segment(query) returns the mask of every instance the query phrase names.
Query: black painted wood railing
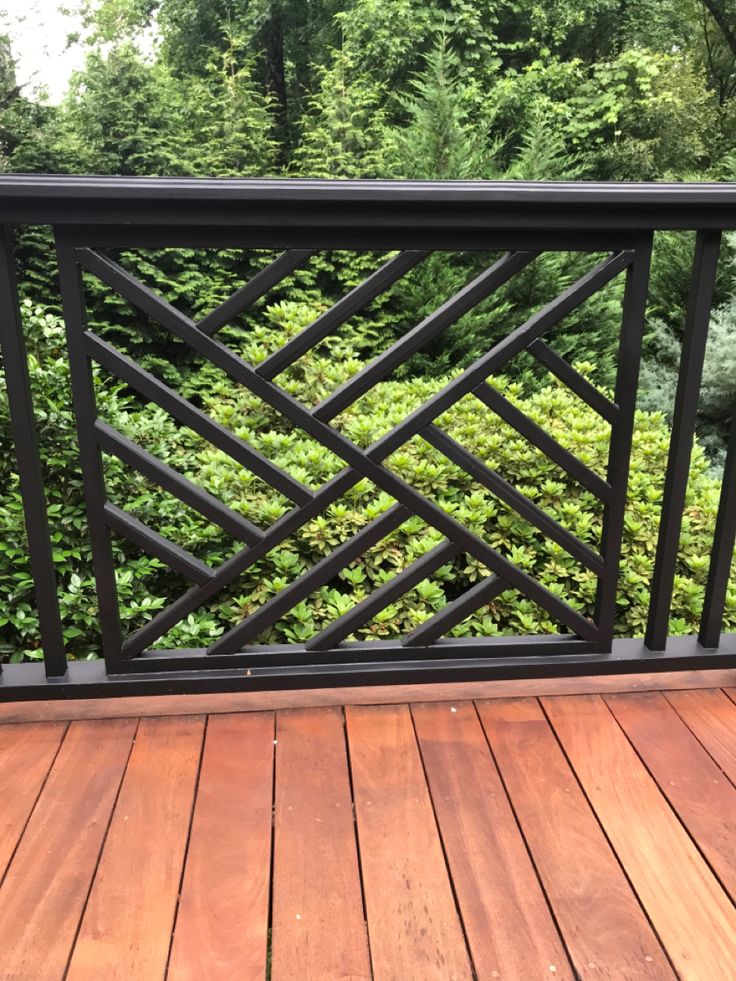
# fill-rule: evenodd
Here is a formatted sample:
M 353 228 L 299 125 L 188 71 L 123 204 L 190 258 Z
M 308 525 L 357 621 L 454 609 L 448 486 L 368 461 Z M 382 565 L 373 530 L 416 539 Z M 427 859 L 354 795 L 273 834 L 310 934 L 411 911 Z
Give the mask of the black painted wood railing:
M 190 180 L 8 176 L 0 178 L 0 333 L 44 658 L 40 663 L 5 665 L 0 680 L 0 699 L 385 683 L 736 666 L 736 636 L 722 634 L 724 606 L 736 533 L 736 426 L 731 438 L 699 637 L 668 639 L 667 633 L 712 297 L 722 231 L 736 228 L 736 186 Z M 68 662 L 64 645 L 12 250 L 13 228 L 27 225 L 52 225 L 55 238 L 81 464 L 100 615 L 100 661 Z M 693 230 L 697 238 L 646 638 L 614 639 L 617 592 L 640 358 L 653 235 L 656 230 Z M 82 273 L 95 277 L 343 461 L 344 469 L 316 491 L 296 480 L 87 327 Z M 606 252 L 607 256 L 368 448 L 362 450 L 330 423 L 451 324 L 547 250 Z M 277 375 L 436 250 L 508 251 L 496 262 L 311 410 L 275 382 Z M 392 453 L 417 434 L 580 561 L 598 577 L 594 616 L 583 615 L 383 464 Z M 396 503 L 204 650 L 154 650 L 152 644 L 366 476 Z M 92 372 L 96 363 L 219 448 L 291 501 L 293 507 L 266 530 L 252 525 L 97 417 Z M 436 425 L 442 413 L 469 394 L 485 405 L 600 499 L 605 520 L 598 550 L 581 541 Z M 320 249 L 398 250 L 381 268 L 256 367 L 221 342 L 216 333 Z M 190 319 L 119 266 L 106 251 L 121 248 L 195 247 L 279 249 L 281 255 L 200 322 Z M 413 514 L 442 534 L 440 544 L 301 645 L 259 646 L 257 636 Z M 611 424 L 607 475 L 598 476 L 487 383 L 489 378 L 525 350 Z M 106 500 L 101 452 L 114 455 L 217 523 L 243 546 L 214 569 Z M 545 342 L 545 333 L 603 286 L 618 276 L 625 278 L 617 375 L 613 400 L 597 391 Z M 409 633 L 396 641 L 347 642 L 347 637 L 460 552 L 482 562 L 490 574 Z M 110 532 L 126 537 L 192 581 L 191 589 L 126 637 L 118 608 Z M 509 586 L 531 599 L 569 632 L 540 637 L 446 638 L 451 629 Z

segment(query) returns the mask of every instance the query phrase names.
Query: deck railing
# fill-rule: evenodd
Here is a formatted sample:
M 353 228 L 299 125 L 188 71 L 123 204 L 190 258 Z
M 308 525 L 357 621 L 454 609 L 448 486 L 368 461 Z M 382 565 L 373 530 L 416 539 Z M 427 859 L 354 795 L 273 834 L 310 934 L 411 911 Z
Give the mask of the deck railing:
M 699 637 L 667 639 L 668 627 L 721 231 L 736 228 L 736 185 L 652 185 L 195 180 L 5 176 L 0 180 L 0 332 L 44 662 L 3 666 L 0 698 L 35 698 L 567 675 L 736 665 L 736 636 L 721 633 L 736 527 L 736 423 L 728 454 Z M 55 238 L 82 473 L 99 608 L 101 660 L 69 662 L 65 651 L 12 250 L 13 228 L 50 224 Z M 613 639 L 635 406 L 653 236 L 656 230 L 693 230 L 697 234 L 646 638 Z M 345 469 L 316 491 L 299 482 L 88 328 L 81 274 L 92 275 L 339 458 Z M 452 323 L 546 250 L 605 252 L 607 256 L 367 449 L 361 449 L 330 422 Z M 494 264 L 312 409 L 297 401 L 275 382 L 276 376 L 435 250 L 508 250 Z M 383 464 L 392 453 L 418 434 L 596 574 L 595 614 L 587 618 Z M 397 502 L 205 650 L 154 650 L 150 646 L 364 477 Z M 265 530 L 249 523 L 97 417 L 92 370 L 96 363 L 212 443 L 293 502 L 293 508 Z M 604 514 L 600 548 L 593 550 L 437 427 L 438 416 L 470 393 L 599 498 Z M 218 339 L 216 332 L 320 249 L 399 250 L 386 264 L 258 366 L 251 365 Z M 106 250 L 122 248 L 194 247 L 279 249 L 280 256 L 200 322 L 191 320 L 120 267 Z M 302 645 L 258 646 L 257 636 L 413 514 L 442 534 L 441 543 Z M 521 351 L 526 351 L 611 424 L 607 475 L 597 475 L 486 382 Z M 101 452 L 112 454 L 204 514 L 242 542 L 242 549 L 213 569 L 106 500 Z M 618 275 L 626 278 L 614 399 L 596 390 L 543 340 L 551 327 Z M 487 566 L 490 574 L 399 641 L 348 642 L 345 638 L 460 552 Z M 127 637 L 119 613 L 110 532 L 126 537 L 190 579 L 192 587 Z M 570 632 L 540 637 L 446 638 L 453 627 L 509 586 L 518 589 Z

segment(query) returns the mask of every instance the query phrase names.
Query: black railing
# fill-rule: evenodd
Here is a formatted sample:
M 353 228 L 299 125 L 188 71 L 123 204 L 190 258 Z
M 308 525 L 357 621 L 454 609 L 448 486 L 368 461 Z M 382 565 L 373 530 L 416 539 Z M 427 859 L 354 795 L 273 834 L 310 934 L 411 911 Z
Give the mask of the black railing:
M 258 181 L 28 177 L 0 179 L 0 332 L 44 661 L 3 667 L 0 697 L 11 698 L 320 686 L 736 666 L 736 636 L 721 633 L 736 527 L 736 435 L 731 436 L 699 637 L 668 639 L 667 634 L 721 231 L 736 228 L 736 186 Z M 52 225 L 56 247 L 81 466 L 98 601 L 102 660 L 67 663 L 11 246 L 13 226 Z M 653 233 L 659 230 L 694 230 L 697 240 L 645 640 L 614 639 L 617 590 Z M 341 460 L 344 469 L 316 491 L 299 481 L 88 327 L 82 275 L 94 277 Z M 331 421 L 453 323 L 547 250 L 606 252 L 606 257 L 364 450 L 344 435 Z M 273 379 L 436 250 L 510 251 L 311 409 L 297 400 Z M 595 610 L 586 616 L 384 465 L 391 455 L 417 434 L 597 576 Z M 152 645 L 365 477 L 396 502 L 216 640 L 207 650 L 156 650 Z M 293 507 L 267 529 L 257 527 L 97 417 L 92 367 L 96 364 L 220 449 L 289 500 Z M 596 496 L 604 509 L 599 548 L 583 542 L 438 426 L 441 415 L 465 396 L 473 396 Z M 217 332 L 321 249 L 402 251 L 256 367 L 220 341 Z M 108 249 L 190 247 L 280 249 L 284 253 L 202 320 L 193 321 L 112 260 Z M 443 536 L 439 544 L 301 645 L 260 645 L 257 637 L 413 514 Z M 611 425 L 607 475 L 599 476 L 487 382 L 520 352 L 527 352 Z M 214 569 L 106 499 L 101 453 L 114 456 L 206 516 L 243 546 Z M 544 340 L 558 322 L 617 276 L 625 279 L 614 398 L 601 394 Z M 481 563 L 490 573 L 399 640 L 354 642 L 346 640 L 391 603 L 462 552 Z M 191 581 L 186 592 L 127 637 L 119 614 L 111 531 L 133 542 Z M 447 638 L 455 626 L 510 586 L 534 602 L 570 633 L 529 637 Z

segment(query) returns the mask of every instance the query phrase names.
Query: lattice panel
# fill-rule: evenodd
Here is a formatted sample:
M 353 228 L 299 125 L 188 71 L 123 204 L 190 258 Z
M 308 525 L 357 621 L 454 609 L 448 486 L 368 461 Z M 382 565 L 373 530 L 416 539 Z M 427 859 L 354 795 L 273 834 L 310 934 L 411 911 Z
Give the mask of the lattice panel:
M 606 648 L 611 642 L 648 258 L 632 249 L 611 254 L 510 333 L 366 449 L 360 447 L 333 424 L 336 418 L 457 320 L 536 260 L 537 251 L 516 251 L 504 255 L 315 406 L 307 407 L 278 384 L 279 375 L 422 261 L 429 252 L 402 251 L 258 365 L 252 365 L 220 340 L 217 333 L 313 256 L 310 250 L 287 250 L 202 320 L 194 321 L 148 288 L 103 252 L 62 238 L 59 242 L 60 266 L 88 510 L 102 615 L 113 616 L 115 604 L 108 531 L 121 534 L 192 581 L 191 588 L 124 641 L 107 625 L 106 649 L 119 645 L 114 657 L 137 657 L 197 608 L 210 601 L 246 571 L 365 477 L 396 502 L 212 644 L 208 654 L 231 655 L 250 647 L 263 632 L 414 514 L 442 536 L 439 544 L 307 641 L 306 652 L 338 652 L 345 641 L 387 606 L 462 553 L 482 563 L 491 573 L 400 640 L 407 652 L 434 646 L 464 619 L 511 587 L 530 599 L 578 638 Z M 342 461 L 343 469 L 316 491 L 308 487 L 86 327 L 81 272 L 85 270 Z M 415 437 L 420 437 L 599 578 L 596 617 L 587 618 L 388 467 L 390 456 Z M 206 493 L 95 415 L 91 364 L 100 366 L 232 458 L 291 502 L 292 508 L 268 528 L 259 527 Z M 601 550 L 593 550 L 440 427 L 437 420 L 466 396 L 477 400 L 480 411 L 493 413 L 599 499 L 605 512 Z M 611 424 L 608 477 L 600 477 L 488 382 L 524 350 Z M 217 524 L 243 547 L 214 569 L 105 499 L 99 451 L 109 452 Z M 552 349 L 544 338 L 560 321 L 617 276 L 628 277 L 622 320 L 621 355 L 615 401 L 609 400 Z

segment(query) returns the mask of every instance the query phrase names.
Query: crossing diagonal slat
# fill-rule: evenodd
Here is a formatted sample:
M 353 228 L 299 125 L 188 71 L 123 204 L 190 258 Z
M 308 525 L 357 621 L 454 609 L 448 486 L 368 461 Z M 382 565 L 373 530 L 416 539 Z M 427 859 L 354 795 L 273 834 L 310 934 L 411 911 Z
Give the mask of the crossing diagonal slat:
M 438 545 L 372 593 L 345 614 L 334 621 L 322 631 L 306 643 L 307 650 L 325 651 L 336 647 L 348 636 L 378 614 L 387 606 L 399 598 L 456 556 L 459 552 L 458 546 L 446 541 Z
M 372 521 L 341 545 L 336 548 L 306 572 L 248 617 L 217 640 L 210 648 L 210 653 L 234 653 L 264 630 L 271 626 L 282 616 L 343 569 L 351 562 L 389 534 L 412 514 L 407 509 L 399 505 L 394 506 Z
M 272 379 L 292 364 L 329 334 L 337 329 L 427 257 L 430 252 L 422 251 L 403 251 L 389 260 L 370 276 L 317 318 L 314 322 L 263 361 L 256 370 L 265 378 Z
M 313 497 L 312 491 L 283 471 L 251 446 L 218 423 L 110 344 L 88 331 L 85 335 L 85 347 L 96 362 L 144 396 L 167 411 L 172 416 L 259 477 L 296 504 L 304 504 Z
M 560 545 L 597 575 L 602 575 L 604 570 L 603 559 L 523 494 L 516 489 L 495 471 L 488 467 L 436 426 L 431 426 L 422 432 L 422 436 L 433 446 L 512 508 L 521 516 L 533 524 L 548 537 Z
M 197 323 L 198 329 L 211 336 L 266 294 L 291 273 L 303 265 L 314 254 L 314 250 L 301 250 L 293 249 L 286 251 L 271 263 L 254 275 L 252 279 Z
M 337 389 L 313 410 L 314 417 L 328 422 L 347 408 L 366 392 L 424 346 L 441 331 L 456 321 L 533 261 L 539 253 L 533 252 L 516 252 L 505 256 L 483 272 L 406 334 Z
M 603 503 L 610 503 L 612 486 L 589 468 L 570 452 L 490 385 L 484 382 L 472 393 L 481 401 L 562 469 L 597 496 Z

